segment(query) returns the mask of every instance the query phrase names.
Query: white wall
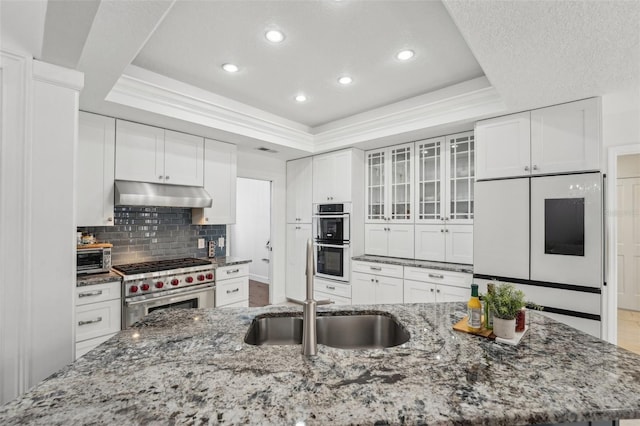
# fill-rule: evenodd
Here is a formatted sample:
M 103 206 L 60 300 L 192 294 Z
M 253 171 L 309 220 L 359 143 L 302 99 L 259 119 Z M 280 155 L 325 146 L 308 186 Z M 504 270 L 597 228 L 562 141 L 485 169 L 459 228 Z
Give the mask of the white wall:
M 238 177 L 266 180 L 272 181 L 271 192 L 271 244 L 273 248 L 271 255 L 271 272 L 270 299 L 273 304 L 285 302 L 285 281 L 286 269 L 285 265 L 286 255 L 286 166 L 285 161 L 271 157 L 267 154 L 261 154 L 239 150 L 237 158 L 237 173 Z
M 230 245 L 232 256 L 247 258 L 253 260 L 249 265 L 250 279 L 269 284 L 269 263 L 262 260 L 270 258 L 266 244 L 270 239 L 270 227 L 271 223 L 270 206 L 271 200 L 270 181 L 242 178 L 238 178 L 236 188 L 236 223 L 231 226 L 231 234 L 234 242 Z

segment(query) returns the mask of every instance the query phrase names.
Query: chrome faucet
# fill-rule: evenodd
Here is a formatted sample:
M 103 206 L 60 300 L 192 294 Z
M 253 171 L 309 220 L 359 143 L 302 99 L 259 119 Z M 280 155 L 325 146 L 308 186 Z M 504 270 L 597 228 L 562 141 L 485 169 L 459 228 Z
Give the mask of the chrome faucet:
M 303 326 L 302 353 L 306 356 L 317 355 L 316 309 L 316 306 L 334 303 L 332 300 L 322 300 L 318 301 L 314 300 L 314 293 L 313 280 L 315 273 L 315 266 L 312 240 L 308 238 L 306 250 L 306 299 L 303 303 Z

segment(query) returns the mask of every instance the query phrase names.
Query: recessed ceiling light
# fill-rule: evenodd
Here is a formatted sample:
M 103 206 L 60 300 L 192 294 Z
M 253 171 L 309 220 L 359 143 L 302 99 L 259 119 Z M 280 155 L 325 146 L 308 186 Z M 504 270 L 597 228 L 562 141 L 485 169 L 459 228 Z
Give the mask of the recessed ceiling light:
M 353 79 L 349 76 L 343 76 L 338 79 L 338 82 L 343 85 L 347 85 L 352 83 L 353 81 Z
M 295 96 L 295 99 L 296 101 L 301 103 L 306 101 L 307 99 L 307 97 L 303 94 L 299 94 Z
M 270 30 L 265 33 L 265 38 L 269 41 L 275 43 L 279 43 L 283 41 L 285 37 L 283 33 L 281 31 L 277 30 Z
M 239 71 L 239 70 L 238 66 L 235 65 L 230 63 L 226 63 L 222 65 L 222 68 L 226 71 L 230 73 L 234 73 Z
M 396 58 L 400 60 L 405 61 L 411 59 L 414 55 L 415 54 L 413 50 L 402 50 L 396 54 Z

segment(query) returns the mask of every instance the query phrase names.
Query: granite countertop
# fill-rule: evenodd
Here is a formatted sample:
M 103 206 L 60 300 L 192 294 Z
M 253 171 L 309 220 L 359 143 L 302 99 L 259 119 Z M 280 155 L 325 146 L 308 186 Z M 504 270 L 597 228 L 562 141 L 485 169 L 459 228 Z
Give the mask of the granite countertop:
M 433 269 L 456 272 L 473 273 L 473 265 L 442 262 L 429 261 L 410 259 L 368 255 L 353 256 L 351 260 L 358 261 L 362 261 L 396 265 Z
M 640 417 L 640 356 L 607 343 L 534 312 L 528 315 L 530 328 L 518 347 L 499 344 L 481 337 L 453 331 L 452 324 L 465 315 L 465 303 L 319 307 L 318 312 L 377 310 L 393 313 L 411 332 L 411 340 L 400 346 L 386 349 L 346 350 L 318 345 L 318 356 L 307 358 L 300 354 L 301 346 L 252 346 L 242 341 L 253 318 L 259 314 L 277 315 L 298 310 L 294 307 L 246 308 L 198 310 L 159 310 L 96 348 L 17 399 L 0 408 L 0 424 L 209 424 L 294 424 L 303 420 L 307 425 L 384 424 L 414 424 L 517 425 Z
M 211 261 L 212 264 L 216 267 L 222 267 L 236 265 L 240 264 L 251 263 L 253 260 L 241 258 L 237 257 L 227 256 L 225 257 L 219 257 L 207 259 Z
M 111 270 L 110 272 L 97 274 L 89 274 L 77 275 L 76 282 L 76 287 L 80 287 L 101 284 L 111 282 L 121 282 L 122 277 Z

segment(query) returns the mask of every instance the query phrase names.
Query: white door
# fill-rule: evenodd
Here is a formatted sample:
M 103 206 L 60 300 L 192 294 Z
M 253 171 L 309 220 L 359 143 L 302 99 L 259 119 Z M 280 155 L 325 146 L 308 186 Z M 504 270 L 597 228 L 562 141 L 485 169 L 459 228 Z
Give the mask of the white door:
M 388 237 L 388 256 L 412 259 L 414 258 L 414 225 L 390 224 L 391 225 L 386 225 Z
M 365 253 L 371 255 L 388 256 L 388 225 L 380 224 L 365 224 Z
M 165 183 L 170 184 L 196 186 L 202 187 L 204 184 L 203 176 L 204 156 L 204 138 L 168 130 L 165 130 Z
M 602 204 L 601 175 L 596 173 L 531 178 L 531 266 L 530 279 L 534 280 L 600 288 L 603 282 L 602 263 Z
M 460 225 L 452 224 L 447 224 L 444 235 L 445 235 L 445 244 L 446 260 L 447 262 L 467 264 L 473 264 L 473 225 L 464 224 Z
M 476 152 L 475 176 L 477 180 L 506 177 L 525 176 L 530 175 L 530 112 L 515 114 L 478 122 L 475 127 L 475 135 L 477 147 Z
M 287 224 L 287 261 L 285 295 L 289 298 L 303 301 L 306 297 L 306 248 L 307 240 L 312 238 L 312 229 L 311 224 L 297 224 Z
M 164 183 L 164 129 L 120 120 L 116 120 L 116 146 L 115 179 L 122 180 L 138 181 L 160 183 Z
M 469 300 L 471 293 L 469 288 L 458 287 L 445 285 L 438 285 L 436 288 L 436 302 L 465 302 Z
M 415 258 L 421 260 L 440 261 L 445 262 L 445 226 L 443 222 L 439 224 L 419 225 L 415 225 Z
M 376 304 L 398 304 L 403 303 L 404 299 L 403 292 L 403 280 L 399 278 L 386 277 L 382 276 L 376 276 Z
M 617 261 L 618 283 L 618 308 L 640 311 L 640 178 L 624 178 L 618 180 L 618 189 L 617 193 L 618 205 L 618 222 L 617 251 L 618 257 Z
M 352 293 L 352 304 L 356 305 L 361 304 L 372 304 L 376 303 L 376 282 L 377 276 L 358 272 L 353 272 L 351 277 Z
M 270 283 L 270 253 L 271 195 L 271 182 L 262 180 L 237 178 L 237 200 L 236 224 L 232 226 L 232 233 L 234 240 L 232 246 L 234 256 L 252 260 L 249 266 L 249 279 L 268 284 Z
M 435 285 L 432 283 L 422 282 L 410 280 L 404 280 L 404 303 L 433 303 L 436 301 L 435 296 Z

